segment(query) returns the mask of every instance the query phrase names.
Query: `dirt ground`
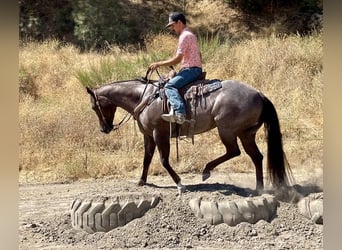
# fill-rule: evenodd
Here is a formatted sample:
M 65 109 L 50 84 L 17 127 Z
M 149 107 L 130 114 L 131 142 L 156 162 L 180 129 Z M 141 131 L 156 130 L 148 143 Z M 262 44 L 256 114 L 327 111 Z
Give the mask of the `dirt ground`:
M 281 201 L 277 211 L 277 215 L 272 221 L 268 222 L 262 220 L 254 224 L 243 222 L 233 227 L 226 224 L 208 225 L 203 219 L 199 219 L 194 216 L 188 203 L 191 198 L 198 197 L 205 199 L 233 199 L 254 195 L 255 179 L 255 173 L 226 173 L 214 172 L 208 181 L 202 183 L 200 175 L 191 174 L 181 175 L 183 184 L 187 185 L 187 192 L 179 196 L 176 188 L 169 176 L 148 176 L 148 185 L 141 187 L 136 186 L 137 179 L 113 179 L 89 180 L 60 184 L 27 184 L 19 186 L 19 249 L 113 249 L 128 248 L 141 249 L 145 248 L 152 249 L 168 248 L 173 249 L 184 249 L 188 248 L 203 249 L 323 249 L 323 225 L 315 224 L 300 214 L 296 204 Z M 71 226 L 70 208 L 72 201 L 76 198 L 103 196 L 111 197 L 134 194 L 160 195 L 161 200 L 155 208 L 151 209 L 141 218 L 135 219 L 124 226 L 116 228 L 106 233 L 100 232 L 89 234 L 82 230 L 76 230 Z M 296 180 L 295 189 L 303 196 L 313 193 L 322 191 L 323 183 L 322 171 L 313 172 L 295 171 L 294 176 Z

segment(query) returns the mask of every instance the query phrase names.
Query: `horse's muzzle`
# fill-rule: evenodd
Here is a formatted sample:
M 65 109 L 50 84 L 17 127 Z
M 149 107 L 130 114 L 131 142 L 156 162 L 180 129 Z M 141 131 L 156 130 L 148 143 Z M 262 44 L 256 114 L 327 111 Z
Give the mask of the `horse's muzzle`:
M 108 126 L 104 126 L 101 128 L 101 132 L 108 134 L 109 133 L 113 130 L 113 125 L 106 125 Z

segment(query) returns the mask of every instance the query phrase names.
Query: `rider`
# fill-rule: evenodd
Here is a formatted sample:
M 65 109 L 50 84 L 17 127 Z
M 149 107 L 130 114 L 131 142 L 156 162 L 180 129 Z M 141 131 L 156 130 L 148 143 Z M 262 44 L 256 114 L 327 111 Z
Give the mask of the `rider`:
M 170 27 L 179 37 L 178 46 L 175 56 L 166 60 L 153 63 L 148 67 L 153 70 L 154 70 L 160 66 L 172 66 L 181 63 L 181 70 L 165 84 L 165 93 L 171 105 L 171 109 L 169 114 L 163 114 L 162 118 L 169 122 L 174 122 L 181 124 L 185 122 L 186 112 L 184 103 L 178 89 L 197 79 L 202 73 L 202 66 L 200 50 L 196 36 L 189 29 L 186 25 L 186 19 L 183 13 L 174 12 L 169 15 L 169 22 L 166 26 L 166 28 Z

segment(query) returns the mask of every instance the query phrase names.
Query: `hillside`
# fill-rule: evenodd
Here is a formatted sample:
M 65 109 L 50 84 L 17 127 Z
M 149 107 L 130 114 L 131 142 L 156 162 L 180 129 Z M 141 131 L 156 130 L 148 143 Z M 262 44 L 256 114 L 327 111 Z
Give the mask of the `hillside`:
M 310 9 L 310 7 L 305 8 L 299 5 L 292 5 L 290 0 L 287 5 L 277 5 L 276 1 L 265 4 L 257 11 L 248 11 L 247 7 L 244 9 L 238 8 L 242 5 L 235 5 L 231 2 L 241 3 L 249 1 L 230 1 L 217 1 L 203 0 L 201 1 L 188 1 L 186 12 L 189 16 L 190 21 L 192 28 L 196 30 L 199 34 L 206 35 L 217 35 L 222 39 L 228 39 L 232 41 L 239 41 L 243 39 L 249 39 L 257 37 L 266 37 L 272 34 L 291 34 L 296 33 L 303 34 L 307 34 L 314 30 L 320 30 L 323 26 L 322 3 L 317 3 L 320 8 L 316 8 Z
M 238 41 L 242 39 L 265 36 L 272 34 L 307 34 L 314 30 L 321 30 L 323 22 L 322 14 L 323 9 L 321 0 L 305 0 L 301 1 L 293 0 L 286 1 L 280 0 L 271 1 L 265 0 L 254 1 L 248 0 L 202 0 L 198 1 L 190 0 L 173 0 L 169 1 L 163 0 L 156 1 L 148 0 L 125 0 L 113 1 L 109 0 L 95 1 L 90 0 L 80 1 L 63 0 L 59 2 L 39 0 L 34 2 L 26 1 L 19 1 L 20 10 L 19 33 L 21 41 L 32 40 L 43 41 L 51 39 L 55 39 L 69 43 L 85 50 L 104 49 L 109 45 L 131 46 L 137 48 L 145 47 L 144 38 L 150 34 L 155 35 L 161 32 L 167 32 L 164 28 L 169 13 L 173 11 L 183 11 L 190 21 L 190 25 L 199 36 L 218 36 L 222 40 Z

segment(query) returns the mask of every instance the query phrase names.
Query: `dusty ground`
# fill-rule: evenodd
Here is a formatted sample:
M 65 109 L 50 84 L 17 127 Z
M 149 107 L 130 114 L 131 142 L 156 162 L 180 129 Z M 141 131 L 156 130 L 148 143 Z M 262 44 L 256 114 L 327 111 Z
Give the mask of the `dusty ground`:
M 233 227 L 223 224 L 214 226 L 206 224 L 204 220 L 196 218 L 193 214 L 188 204 L 189 200 L 194 197 L 202 197 L 206 199 L 232 199 L 252 195 L 255 182 L 254 173 L 223 173 L 215 172 L 207 182 L 203 183 L 200 175 L 182 175 L 183 183 L 188 186 L 188 191 L 180 197 L 169 176 L 151 176 L 148 180 L 149 185 L 142 187 L 135 186 L 137 179 L 117 180 L 89 180 L 66 184 L 50 184 L 20 185 L 19 216 L 19 249 L 93 249 L 144 248 L 158 249 L 162 248 L 183 249 L 187 248 L 206 249 L 323 249 L 323 225 L 315 224 L 298 213 L 297 205 L 282 201 L 278 208 L 277 217 L 270 222 L 260 221 L 255 224 L 243 223 Z M 72 228 L 69 211 L 71 203 L 75 197 L 107 196 L 112 197 L 118 194 L 140 193 L 161 195 L 162 201 L 154 208 L 148 211 L 142 218 L 136 219 L 123 226 L 106 233 L 97 233 L 91 234 Z M 310 193 L 322 191 L 323 179 L 321 171 L 316 173 L 308 173 L 296 171 L 294 175 L 296 179 L 295 189 L 304 196 Z

